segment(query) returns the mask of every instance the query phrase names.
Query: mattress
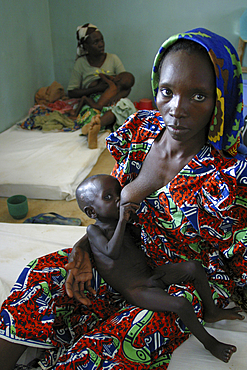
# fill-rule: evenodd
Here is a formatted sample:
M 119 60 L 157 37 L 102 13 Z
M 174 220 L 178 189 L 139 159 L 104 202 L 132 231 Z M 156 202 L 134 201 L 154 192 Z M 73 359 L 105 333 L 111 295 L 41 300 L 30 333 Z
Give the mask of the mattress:
M 62 248 L 70 247 L 86 233 L 86 227 L 76 226 L 49 225 L 35 224 L 16 224 L 0 223 L 0 282 L 1 286 L 0 291 L 0 303 L 6 297 L 19 274 L 23 268 L 34 258 L 44 255 Z M 228 364 L 226 364 L 215 358 L 209 353 L 193 335 L 178 348 L 174 352 L 171 362 L 169 366 L 169 370 L 190 370 L 194 369 L 207 370 L 241 370 L 246 369 L 247 359 L 246 343 L 247 333 L 247 318 L 243 321 L 228 321 L 224 320 L 220 322 L 206 325 L 208 331 L 219 340 L 236 345 L 238 351 L 233 355 Z M 35 356 L 33 348 L 24 354 L 21 361 L 27 362 Z
M 87 144 L 87 138 L 84 136 L 80 136 L 80 130 L 69 132 L 44 132 L 37 130 L 24 130 L 15 125 L 9 129 L 0 134 L 0 197 L 7 197 L 17 194 L 21 194 L 25 195 L 29 198 L 39 199 L 60 200 L 64 199 L 71 200 L 75 198 L 75 191 L 80 182 L 88 175 L 97 161 L 100 155 L 106 147 L 105 140 L 109 133 L 105 132 L 98 135 L 98 149 L 88 149 Z

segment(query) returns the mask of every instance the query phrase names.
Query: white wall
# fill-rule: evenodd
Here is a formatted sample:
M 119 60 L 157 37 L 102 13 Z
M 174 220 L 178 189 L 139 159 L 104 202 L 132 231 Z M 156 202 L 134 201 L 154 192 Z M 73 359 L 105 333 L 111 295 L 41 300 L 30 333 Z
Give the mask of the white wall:
M 104 35 L 106 46 L 106 51 L 117 54 L 124 64 L 126 69 L 133 73 L 137 80 L 130 96 L 134 100 L 152 97 L 150 85 L 150 75 L 153 59 L 161 43 L 168 37 L 173 34 L 186 31 L 198 27 L 205 27 L 229 39 L 237 49 L 240 25 L 239 20 L 247 5 L 246 0 L 233 1 L 229 0 L 121 0 L 60 0 L 58 5 L 58 0 L 49 0 L 50 8 L 52 37 L 54 49 L 55 78 L 67 88 L 70 72 L 73 66 L 76 49 L 76 40 L 75 35 L 76 27 L 88 22 L 97 25 Z M 245 59 L 247 64 L 247 54 Z
M 0 37 L 1 41 L 0 50 L 0 132 L 4 130 L 27 115 L 29 109 L 34 103 L 34 95 L 41 86 L 49 86 L 55 79 L 67 89 L 68 82 L 75 58 L 76 48 L 75 30 L 77 26 L 89 22 L 97 25 L 104 35 L 107 51 L 118 55 L 127 69 L 135 75 L 136 82 L 130 96 L 133 101 L 152 97 L 150 85 L 150 74 L 154 56 L 163 40 L 172 34 L 189 30 L 196 27 L 205 27 L 229 39 L 237 49 L 239 33 L 239 19 L 247 7 L 246 0 L 239 0 L 237 2 L 230 0 L 94 0 L 0 0 Z M 247 50 L 243 64 L 247 65 Z
M 27 115 L 30 107 L 34 105 L 34 93 L 42 86 L 46 86 L 54 81 L 54 71 L 49 12 L 49 7 L 48 0 L 0 0 L 0 105 L 0 133 Z

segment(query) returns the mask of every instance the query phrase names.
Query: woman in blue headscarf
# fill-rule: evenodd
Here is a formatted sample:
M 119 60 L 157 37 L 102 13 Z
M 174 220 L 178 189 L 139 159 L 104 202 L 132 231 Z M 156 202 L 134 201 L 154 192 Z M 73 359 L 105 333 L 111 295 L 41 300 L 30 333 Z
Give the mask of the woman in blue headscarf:
M 247 200 L 247 163 L 245 159 L 245 147 L 241 146 L 242 110 L 242 83 L 241 68 L 236 51 L 227 40 L 205 29 L 197 29 L 169 38 L 161 47 L 155 59 L 152 76 L 153 92 L 159 111 L 140 111 L 129 117 L 125 124 L 107 139 L 108 147 L 116 161 L 113 173 L 124 187 L 122 191 L 122 202 L 132 201 L 140 204 L 136 221 L 142 228 L 142 245 L 150 265 L 154 266 L 192 259 L 200 261 L 206 272 L 215 304 L 226 308 L 231 297 L 246 286 L 247 270 L 246 238 Z M 177 315 L 171 312 L 152 312 L 129 305 L 102 280 L 94 267 L 92 276 L 87 260 L 86 241 L 83 237 L 73 249 L 67 267 L 70 271 L 66 283 L 68 296 L 65 291 L 66 274 L 64 268 L 71 250 L 62 251 L 37 259 L 26 268 L 2 308 L 0 325 L 1 347 L 0 363 L 5 365 L 6 359 L 15 358 L 8 353 L 22 353 L 19 344 L 48 348 L 47 354 L 42 363 L 43 368 L 70 369 L 144 369 L 167 368 L 173 351 L 189 337 L 189 332 Z M 203 306 L 200 298 L 191 283 L 166 287 L 169 294 L 189 299 L 199 320 L 203 323 Z M 84 292 L 84 283 L 91 283 L 97 294 L 93 296 Z M 90 299 L 92 306 L 86 307 Z M 28 320 L 30 312 L 32 320 Z

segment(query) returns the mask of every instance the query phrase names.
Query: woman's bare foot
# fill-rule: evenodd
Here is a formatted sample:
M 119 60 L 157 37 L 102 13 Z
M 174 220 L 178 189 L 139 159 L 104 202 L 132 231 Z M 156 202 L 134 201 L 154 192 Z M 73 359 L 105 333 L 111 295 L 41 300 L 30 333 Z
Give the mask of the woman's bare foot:
M 92 122 L 89 122 L 89 123 L 83 126 L 82 126 L 81 130 L 81 134 L 86 136 L 86 134 L 87 136 L 90 128 L 90 123 Z
M 100 114 L 95 115 L 93 118 L 92 117 L 90 124 L 89 122 L 90 127 L 92 127 L 96 125 L 100 125 L 101 127 L 101 123 Z
M 242 320 L 246 317 L 242 315 L 238 312 L 240 312 L 243 310 L 241 308 L 237 306 L 232 308 L 226 309 L 218 308 L 216 305 L 214 309 L 212 312 L 209 312 L 205 311 L 204 316 L 205 323 L 206 322 L 211 323 L 216 322 L 222 320 L 234 320 L 239 319 L 237 320 Z
M 209 345 L 205 346 L 205 348 L 211 352 L 211 354 L 222 361 L 226 363 L 229 362 L 230 359 L 233 353 L 234 353 L 238 350 L 237 349 L 234 345 L 227 344 L 220 342 L 214 338 L 212 336 L 212 338 Z
M 97 135 L 101 128 L 101 124 L 100 115 L 95 115 L 97 116 L 93 117 L 89 125 L 90 125 L 90 127 L 88 133 L 88 146 L 90 149 L 94 149 L 97 148 Z

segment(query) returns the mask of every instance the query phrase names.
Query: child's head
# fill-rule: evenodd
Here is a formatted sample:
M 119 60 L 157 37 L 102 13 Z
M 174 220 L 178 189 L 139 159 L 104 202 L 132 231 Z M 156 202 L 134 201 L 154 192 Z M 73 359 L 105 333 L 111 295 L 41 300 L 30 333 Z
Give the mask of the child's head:
M 131 88 L 134 84 L 135 80 L 134 76 L 131 73 L 127 72 L 121 72 L 121 73 L 115 76 L 113 80 L 115 84 L 121 88 L 123 90 L 127 90 Z
M 107 219 L 111 218 L 118 219 L 118 212 L 121 189 L 120 183 L 114 176 L 101 174 L 102 175 L 98 175 L 92 176 L 83 181 L 78 187 L 76 191 L 76 198 L 80 209 L 89 217 L 95 219 Z

